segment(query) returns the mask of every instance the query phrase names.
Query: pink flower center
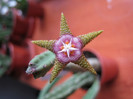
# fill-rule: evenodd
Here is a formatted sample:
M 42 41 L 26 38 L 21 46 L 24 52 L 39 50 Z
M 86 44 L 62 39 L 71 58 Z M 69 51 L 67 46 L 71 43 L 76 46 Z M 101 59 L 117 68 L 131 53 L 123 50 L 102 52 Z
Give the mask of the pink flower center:
M 63 63 L 66 63 L 75 61 L 81 56 L 82 52 L 81 53 L 82 44 L 80 39 L 71 35 L 67 35 L 69 34 L 65 35 L 62 35 L 55 43 L 53 47 L 54 49 L 54 51 L 56 55 L 58 60 Z
M 63 45 L 63 46 L 60 47 L 61 51 L 57 52 L 59 53 L 63 53 L 62 52 L 69 57 L 70 57 L 71 54 L 72 56 L 75 50 L 80 50 L 76 48 L 74 48 L 75 46 L 76 45 L 72 44 L 72 37 L 70 41 L 66 40 L 65 42 L 61 41 Z

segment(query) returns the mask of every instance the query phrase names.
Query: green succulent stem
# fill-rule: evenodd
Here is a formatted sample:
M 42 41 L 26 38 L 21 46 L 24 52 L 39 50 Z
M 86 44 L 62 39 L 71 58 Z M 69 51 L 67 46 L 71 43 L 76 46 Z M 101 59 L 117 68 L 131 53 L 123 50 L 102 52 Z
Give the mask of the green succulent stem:
M 45 95 L 47 95 L 53 86 L 57 83 L 60 78 L 58 77 L 51 83 L 48 82 L 45 86 L 41 91 L 39 94 L 38 99 L 44 99 Z
M 47 52 L 44 52 L 34 57 L 29 63 L 29 65 L 26 71 L 27 74 L 33 74 L 34 75 L 34 79 L 35 78 L 43 77 L 53 66 L 53 65 L 55 58 L 55 54 L 50 51 L 45 51 Z
M 91 85 L 94 81 L 96 78 L 95 76 L 88 72 L 83 72 L 85 73 L 79 73 L 75 74 L 67 80 L 62 84 L 58 86 L 57 85 L 54 89 L 53 87 L 53 90 L 44 95 L 43 99 L 64 99 L 68 97 L 70 95 L 76 90 L 79 88 L 80 88 L 85 85 L 88 84 L 90 84 Z

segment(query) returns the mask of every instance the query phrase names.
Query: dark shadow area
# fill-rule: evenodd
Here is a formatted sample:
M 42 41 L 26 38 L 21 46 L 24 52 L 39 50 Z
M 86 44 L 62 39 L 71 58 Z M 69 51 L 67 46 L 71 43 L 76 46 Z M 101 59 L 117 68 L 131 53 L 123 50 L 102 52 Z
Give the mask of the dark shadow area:
M 5 75 L 5 77 L 4 75 L 1 79 L 0 77 L 0 90 L 1 88 L 0 93 L 0 99 L 37 99 L 37 97 L 39 92 L 40 91 L 33 88 L 18 81 L 10 77 Z

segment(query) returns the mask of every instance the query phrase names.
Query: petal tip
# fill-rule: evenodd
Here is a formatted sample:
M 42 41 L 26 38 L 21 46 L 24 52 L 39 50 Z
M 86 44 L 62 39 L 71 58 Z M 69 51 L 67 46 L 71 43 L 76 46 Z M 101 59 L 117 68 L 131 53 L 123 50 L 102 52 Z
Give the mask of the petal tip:
M 101 33 L 105 30 L 100 30 L 99 33 Z
M 95 75 L 97 75 L 97 72 L 94 70 L 92 73 Z
M 50 79 L 50 83 L 52 83 L 54 79 L 52 76 Z
M 36 41 L 30 41 L 35 44 Z
M 61 12 L 61 16 L 64 16 L 64 14 L 65 13 Z

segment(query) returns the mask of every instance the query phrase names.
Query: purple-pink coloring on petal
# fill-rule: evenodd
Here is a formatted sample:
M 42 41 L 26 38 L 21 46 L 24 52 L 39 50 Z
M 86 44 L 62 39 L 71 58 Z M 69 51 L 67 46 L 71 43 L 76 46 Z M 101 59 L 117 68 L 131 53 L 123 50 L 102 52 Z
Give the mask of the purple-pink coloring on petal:
M 65 34 L 67 35 L 62 35 L 54 44 L 53 48 L 58 60 L 63 63 L 67 63 L 77 61 L 82 54 L 81 50 L 82 46 L 81 40 L 77 37 L 71 36 L 73 35 Z

